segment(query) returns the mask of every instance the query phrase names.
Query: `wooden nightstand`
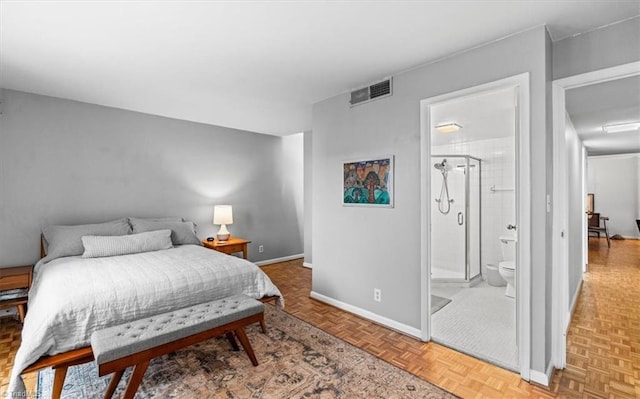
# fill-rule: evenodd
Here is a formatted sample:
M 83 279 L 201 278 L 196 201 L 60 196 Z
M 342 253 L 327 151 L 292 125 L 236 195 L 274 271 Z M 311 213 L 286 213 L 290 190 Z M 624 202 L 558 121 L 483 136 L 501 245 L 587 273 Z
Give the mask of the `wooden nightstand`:
M 31 264 L 27 266 L 23 266 L 4 268 L 0 268 L 0 294 L 9 290 L 22 289 L 28 289 L 31 287 L 33 266 Z M 26 311 L 27 297 L 25 296 L 19 298 L 4 300 L 0 301 L 0 309 L 4 309 L 12 307 L 17 307 L 20 322 L 24 321 Z
M 212 242 L 204 240 L 202 242 L 205 247 L 221 252 L 228 254 L 231 254 L 239 252 L 243 252 L 243 258 L 247 260 L 248 252 L 248 245 L 251 241 L 244 239 L 236 237 L 232 237 L 224 242 L 220 242 L 216 239 Z

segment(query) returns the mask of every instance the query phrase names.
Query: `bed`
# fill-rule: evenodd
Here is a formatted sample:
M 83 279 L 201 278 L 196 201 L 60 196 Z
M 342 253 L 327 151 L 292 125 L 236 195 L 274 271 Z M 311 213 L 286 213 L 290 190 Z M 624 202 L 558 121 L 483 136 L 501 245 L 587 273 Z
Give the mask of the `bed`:
M 22 373 L 35 363 L 42 365 L 78 364 L 92 359 L 89 345 L 91 332 L 110 326 L 241 293 L 257 299 L 269 297 L 275 298 L 279 306 L 283 306 L 282 295 L 266 274 L 251 262 L 193 244 L 175 245 L 169 244 L 170 248 L 129 254 L 88 258 L 79 255 L 59 257 L 53 260 L 45 258 L 35 265 L 33 283 L 29 295 L 27 315 L 24 322 L 21 345 L 16 355 L 8 392 L 23 392 Z

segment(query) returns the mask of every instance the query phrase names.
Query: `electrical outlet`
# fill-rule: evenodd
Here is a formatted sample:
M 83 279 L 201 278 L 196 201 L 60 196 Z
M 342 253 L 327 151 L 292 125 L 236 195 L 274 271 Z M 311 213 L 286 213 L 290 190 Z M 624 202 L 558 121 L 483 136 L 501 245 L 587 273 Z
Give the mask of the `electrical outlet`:
M 374 289 L 374 301 L 379 302 L 381 302 L 381 298 L 382 294 L 381 289 L 375 288 Z
M 258 249 L 259 251 L 259 253 L 263 253 L 264 251 L 264 247 L 263 245 L 259 245 Z

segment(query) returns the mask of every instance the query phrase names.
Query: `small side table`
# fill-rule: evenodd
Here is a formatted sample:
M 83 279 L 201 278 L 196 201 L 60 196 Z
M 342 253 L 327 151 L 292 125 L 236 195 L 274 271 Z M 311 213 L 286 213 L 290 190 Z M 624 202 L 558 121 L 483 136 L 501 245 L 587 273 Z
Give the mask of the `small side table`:
M 28 289 L 31 287 L 33 267 L 31 264 L 26 266 L 21 266 L 5 268 L 0 268 L 0 294 L 4 291 L 16 289 Z M 18 311 L 18 316 L 21 323 L 23 322 L 26 312 L 27 296 L 19 298 L 11 299 L 0 301 L 0 309 L 16 307 Z
M 221 242 L 216 239 L 212 241 L 203 240 L 202 242 L 205 247 L 227 254 L 231 254 L 235 253 L 242 252 L 244 260 L 248 258 L 248 245 L 252 241 L 237 237 L 231 237 L 226 242 Z

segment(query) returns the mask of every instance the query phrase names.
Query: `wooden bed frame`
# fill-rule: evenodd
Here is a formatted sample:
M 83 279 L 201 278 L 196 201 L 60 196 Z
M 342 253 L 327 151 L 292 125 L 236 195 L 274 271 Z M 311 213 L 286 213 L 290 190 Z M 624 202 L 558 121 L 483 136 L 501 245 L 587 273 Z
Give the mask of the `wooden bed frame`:
M 91 346 L 84 347 L 55 355 L 42 357 L 22 371 L 22 374 L 28 374 L 45 368 L 52 367 L 54 371 L 54 379 L 52 389 L 52 399 L 60 399 L 64 383 L 68 368 L 72 366 L 87 363 L 93 361 L 94 357 Z M 279 296 L 267 296 L 259 299 L 263 303 L 277 300 Z M 44 247 L 44 238 L 41 234 L 40 247 L 41 259 L 46 255 Z M 263 333 L 266 333 L 266 325 L 263 318 L 261 321 L 261 328 Z

